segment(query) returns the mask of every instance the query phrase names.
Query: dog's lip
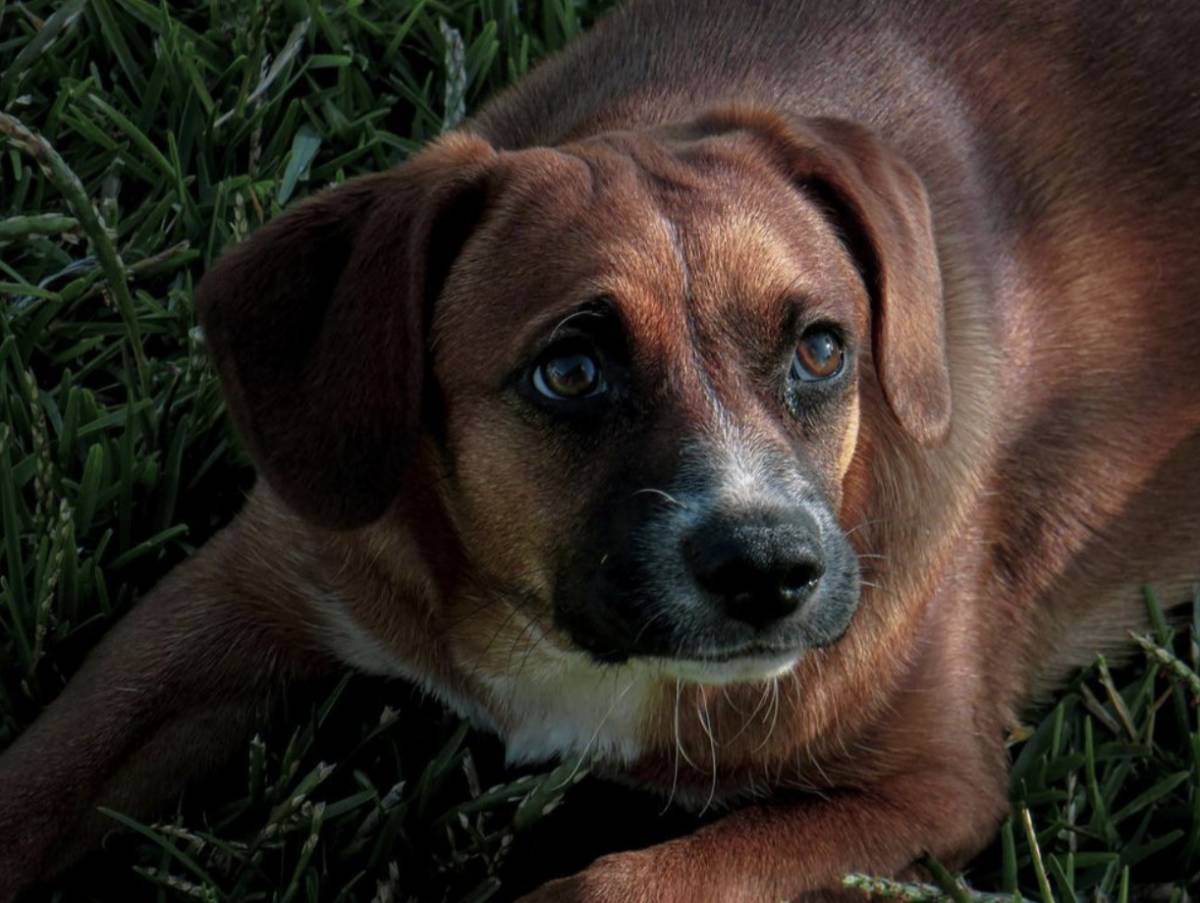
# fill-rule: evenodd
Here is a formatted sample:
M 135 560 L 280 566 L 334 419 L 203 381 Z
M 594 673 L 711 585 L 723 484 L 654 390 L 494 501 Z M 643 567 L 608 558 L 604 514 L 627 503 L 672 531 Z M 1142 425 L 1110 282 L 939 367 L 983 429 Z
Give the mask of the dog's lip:
M 803 648 L 753 643 L 715 651 L 710 650 L 681 652 L 671 656 L 659 656 L 647 657 L 642 660 L 666 676 L 690 682 L 718 685 L 743 682 L 754 682 L 776 677 L 792 669 L 803 656 Z
M 711 652 L 692 652 L 688 654 L 675 656 L 679 659 L 705 663 L 722 664 L 740 660 L 774 658 L 798 655 L 802 650 L 796 647 L 781 645 L 773 645 L 762 643 L 750 643 L 728 649 Z

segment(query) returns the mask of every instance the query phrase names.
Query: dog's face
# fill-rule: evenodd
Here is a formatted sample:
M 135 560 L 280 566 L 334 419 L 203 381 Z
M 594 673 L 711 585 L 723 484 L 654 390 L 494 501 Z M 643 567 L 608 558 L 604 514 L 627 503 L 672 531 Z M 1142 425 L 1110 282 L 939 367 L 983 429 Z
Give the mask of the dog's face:
M 439 298 L 432 328 L 433 374 L 444 400 L 445 500 L 476 569 L 551 637 L 605 662 L 651 658 L 669 673 L 711 682 L 759 678 L 789 667 L 805 648 L 833 642 L 845 631 L 858 599 L 857 562 L 837 517 L 842 479 L 856 445 L 859 358 L 869 342 L 869 301 L 860 273 L 826 213 L 740 135 L 674 141 L 653 134 L 608 136 L 555 150 L 512 155 L 500 194 L 467 242 Z
M 325 526 L 393 525 L 416 547 L 436 546 L 434 631 L 459 668 L 516 692 L 531 655 L 541 662 L 538 681 L 585 680 L 616 668 L 706 684 L 752 681 L 786 672 L 807 649 L 836 642 L 851 623 L 861 587 L 842 499 L 864 416 L 890 416 L 917 442 L 935 442 L 947 429 L 949 406 L 938 271 L 925 195 L 913 173 L 863 130 L 827 119 L 791 124 L 771 115 L 722 112 L 684 125 L 604 135 L 557 148 L 497 152 L 478 138 L 448 138 L 398 170 L 350 183 L 275 221 L 227 256 L 201 287 L 200 306 L 233 411 L 264 476 L 300 515 Z M 864 400 L 883 397 L 888 411 L 864 410 Z

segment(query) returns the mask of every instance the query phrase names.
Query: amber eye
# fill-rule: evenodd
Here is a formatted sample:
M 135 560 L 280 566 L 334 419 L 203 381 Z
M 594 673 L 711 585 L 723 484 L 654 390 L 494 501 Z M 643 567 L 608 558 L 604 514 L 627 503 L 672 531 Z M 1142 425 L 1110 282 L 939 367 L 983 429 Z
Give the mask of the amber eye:
M 828 380 L 838 375 L 843 369 L 845 358 L 845 349 L 839 336 L 830 328 L 817 326 L 810 329 L 803 334 L 797 346 L 792 365 L 792 374 L 795 379 L 811 382 Z
M 600 394 L 607 388 L 600 366 L 594 356 L 584 351 L 552 352 L 536 366 L 532 374 L 533 387 L 542 395 L 553 400 L 578 399 Z

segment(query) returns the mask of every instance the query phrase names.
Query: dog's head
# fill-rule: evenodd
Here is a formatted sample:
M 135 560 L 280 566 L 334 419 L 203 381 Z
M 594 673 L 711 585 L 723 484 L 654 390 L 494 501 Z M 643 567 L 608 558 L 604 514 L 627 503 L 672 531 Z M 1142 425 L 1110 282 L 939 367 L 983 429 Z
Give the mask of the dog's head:
M 787 121 L 768 113 L 719 111 L 687 124 L 596 136 L 560 147 L 499 152 L 477 137 L 451 134 L 394 171 L 353 181 L 315 197 L 266 226 L 223 258 L 201 286 L 200 309 L 235 418 L 265 479 L 300 516 L 323 526 L 349 530 L 374 521 L 402 523 L 415 537 L 443 522 L 438 555 L 454 545 L 440 604 L 445 629 L 459 632 L 459 654 L 517 669 L 523 656 L 491 640 L 510 623 L 560 652 L 600 662 L 643 662 L 690 681 L 713 683 L 758 679 L 788 669 L 805 649 L 835 642 L 848 627 L 860 596 L 858 562 L 841 516 L 865 398 L 886 398 L 886 414 L 916 443 L 936 443 L 948 428 L 950 397 L 943 336 L 941 287 L 927 199 L 918 178 L 868 131 L 834 120 Z M 433 495 L 439 514 L 428 523 L 429 505 L 410 502 Z

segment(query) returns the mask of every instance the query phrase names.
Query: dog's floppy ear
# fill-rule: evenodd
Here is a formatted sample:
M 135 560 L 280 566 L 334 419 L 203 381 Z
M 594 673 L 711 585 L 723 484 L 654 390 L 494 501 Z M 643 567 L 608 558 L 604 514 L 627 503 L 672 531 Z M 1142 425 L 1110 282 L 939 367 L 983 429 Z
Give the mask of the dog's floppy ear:
M 263 476 L 291 508 L 311 521 L 335 528 L 350 528 L 376 519 L 397 495 L 420 433 L 426 334 L 431 305 L 457 253 L 482 212 L 489 164 L 496 152 L 482 139 L 456 134 L 443 139 L 394 170 L 353 180 L 302 202 L 224 254 L 198 287 L 197 308 L 236 424 Z
M 737 108 L 716 112 L 701 121 L 703 131 L 745 130 L 758 137 L 797 183 L 830 210 L 857 259 L 872 297 L 872 324 L 875 365 L 888 406 L 909 435 L 922 444 L 937 444 L 947 435 L 951 414 L 951 394 L 945 339 L 942 281 L 928 197 L 919 177 L 900 156 L 864 127 L 844 120 L 825 118 L 793 118 Z

